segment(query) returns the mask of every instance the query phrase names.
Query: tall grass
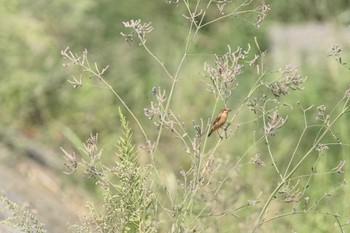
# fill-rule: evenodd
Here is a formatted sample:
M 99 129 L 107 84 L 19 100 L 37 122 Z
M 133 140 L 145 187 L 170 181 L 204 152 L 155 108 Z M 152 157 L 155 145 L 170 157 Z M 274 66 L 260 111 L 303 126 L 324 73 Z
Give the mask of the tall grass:
M 185 9 L 183 16 L 188 22 L 188 34 L 185 40 L 183 52 L 174 71 L 167 68 L 169 57 L 161 58 L 149 47 L 147 39 L 154 29 L 151 22 L 132 20 L 123 23 L 128 32 L 121 32 L 127 43 L 141 46 L 158 65 L 171 85 L 169 89 L 155 86 L 149 91 L 155 99 L 144 110 L 144 114 L 154 125 L 154 129 L 146 129 L 119 94 L 117 89 L 108 84 L 103 75 L 105 70 L 90 64 L 86 50 L 80 57 L 67 48 L 62 53 L 68 64 L 80 67 L 82 71 L 81 78 L 68 81 L 75 87 L 81 87 L 85 78 L 92 78 L 108 87 L 124 107 L 143 134 L 143 141 L 137 154 L 147 152 L 150 159 L 144 170 L 139 167 L 136 157 L 126 166 L 133 169 L 123 170 L 125 176 L 139 177 L 126 183 L 108 176 L 106 172 L 113 171 L 112 167 L 100 164 L 98 169 L 92 169 L 94 176 L 106 185 L 101 188 L 105 196 L 104 203 L 104 212 L 99 214 L 99 221 L 92 221 L 95 227 L 93 232 L 136 231 L 142 232 L 146 222 L 148 231 L 173 232 L 273 232 L 274 227 L 267 223 L 274 222 L 283 224 L 280 229 L 298 230 L 298 226 L 292 226 L 291 216 L 296 215 L 311 216 L 320 215 L 334 220 L 337 224 L 321 226 L 328 229 L 343 232 L 347 222 L 347 218 L 334 211 L 327 210 L 329 204 L 324 201 L 347 184 L 345 180 L 328 184 L 328 187 L 314 188 L 317 178 L 324 176 L 335 176 L 344 172 L 345 161 L 341 160 L 336 167 L 324 167 L 322 172 L 317 171 L 329 148 L 336 146 L 345 147 L 349 146 L 337 138 L 334 128 L 349 109 L 349 89 L 341 90 L 344 94 L 334 106 L 329 108 L 320 102 L 307 106 L 292 99 L 301 94 L 307 78 L 300 73 L 297 66 L 288 65 L 277 71 L 270 71 L 265 65 L 264 57 L 267 51 L 261 51 L 256 37 L 254 45 L 247 44 L 234 49 L 229 46 L 224 54 L 216 56 L 214 51 L 212 58 L 205 62 L 201 80 L 191 90 L 199 95 L 207 92 L 211 99 L 205 107 L 211 113 L 208 121 L 202 118 L 187 103 L 179 104 L 174 103 L 174 98 L 181 93 L 180 83 L 192 78 L 182 73 L 191 53 L 191 49 L 196 45 L 196 38 L 201 31 L 211 24 L 220 26 L 220 22 L 237 16 L 244 17 L 258 28 L 270 11 L 270 7 L 264 3 L 256 5 L 254 1 L 243 1 L 239 4 L 226 1 L 195 1 L 172 1 L 168 3 Z M 189 159 L 191 163 L 186 168 L 178 167 L 168 173 L 163 170 L 160 156 L 168 154 L 166 150 L 174 150 L 171 154 Z M 209 128 L 222 107 L 235 107 L 226 124 L 218 132 L 221 137 L 207 137 Z M 178 113 L 180 105 L 188 108 L 193 119 L 191 122 L 184 122 Z M 302 124 L 297 125 L 293 132 L 284 130 L 288 128 L 289 120 L 300 116 L 304 119 Z M 247 166 L 261 167 L 261 177 L 249 178 Z M 238 103 L 231 99 L 240 87 L 240 84 L 248 87 Z M 140 187 L 139 198 L 148 200 L 146 207 L 132 195 L 125 195 Z M 285 142 L 283 136 L 287 133 L 293 133 L 292 142 L 287 144 L 282 155 L 280 150 Z M 259 186 L 259 178 L 269 177 L 268 187 Z M 108 220 L 112 206 L 119 215 L 114 214 L 114 223 Z M 123 161 L 128 152 L 121 150 L 118 158 Z M 131 213 L 142 213 L 135 219 L 126 217 Z M 339 56 L 342 51 L 334 48 L 332 55 Z M 156 137 L 152 139 L 148 130 L 156 131 Z M 96 208 L 92 207 L 92 218 L 96 219 Z M 75 157 L 68 155 L 72 163 L 76 163 Z M 249 78 L 244 78 L 244 73 L 254 74 Z M 249 136 L 251 143 L 242 142 Z M 120 224 L 121 219 L 125 219 L 126 225 Z M 231 142 L 241 144 L 236 146 L 230 146 Z M 121 120 L 125 131 L 125 118 Z M 123 203 L 134 203 L 124 207 Z M 125 140 L 130 143 L 128 135 Z M 82 161 L 85 166 L 90 163 Z
M 346 140 L 337 136 L 337 127 L 349 110 L 350 90 L 344 86 L 341 97 L 334 106 L 316 102 L 306 106 L 299 98 L 307 93 L 307 78 L 299 71 L 298 66 L 288 65 L 277 70 L 270 70 L 265 61 L 266 51 L 261 50 L 258 38 L 252 38 L 253 44 L 244 44 L 236 48 L 227 44 L 224 54 L 213 50 L 201 66 L 201 74 L 186 73 L 188 60 L 198 58 L 191 53 L 197 44 L 201 32 L 211 26 L 220 27 L 221 21 L 241 19 L 259 29 L 271 10 L 268 4 L 247 0 L 238 2 L 225 1 L 181 1 L 168 1 L 170 7 L 177 7 L 183 11 L 181 17 L 186 20 L 187 33 L 178 61 L 170 56 L 162 57 L 155 53 L 156 49 L 150 46 L 148 40 L 154 29 L 152 23 L 136 19 L 123 22 L 125 29 L 121 34 L 132 50 L 135 46 L 140 46 L 159 67 L 168 86 L 153 85 L 153 89 L 145 90 L 154 100 L 141 110 L 154 127 L 148 127 L 118 91 L 118 86 L 112 86 L 106 78 L 108 66 L 102 68 L 96 63 L 90 61 L 87 49 L 80 55 L 67 48 L 61 52 L 67 68 L 74 67 L 78 70 L 68 81 L 78 92 L 88 80 L 111 91 L 122 107 L 119 111 L 121 136 L 116 143 L 115 155 L 106 154 L 98 148 L 98 134 L 92 134 L 79 150 L 83 154 L 81 158 L 62 148 L 66 159 L 67 173 L 72 174 L 80 169 L 85 177 L 93 180 L 103 196 L 101 205 L 89 204 L 89 215 L 83 217 L 80 225 L 71 226 L 72 232 L 261 232 L 300 231 L 304 230 L 344 232 L 349 222 L 346 213 L 342 214 L 342 206 L 336 199 L 347 183 L 343 177 L 346 161 L 338 159 L 336 164 L 328 165 L 327 158 L 333 152 L 349 146 Z M 227 122 L 210 137 L 207 132 L 223 107 L 232 109 Z M 340 65 L 348 66 L 342 59 L 342 48 L 334 45 L 330 55 L 336 58 Z M 179 96 L 188 94 L 183 90 L 193 92 L 187 104 Z M 172 165 L 164 165 L 164 156 L 173 156 L 166 161 L 175 161 Z M 201 103 L 195 99 L 198 95 L 205 96 L 197 99 L 207 102 Z M 132 129 L 127 122 L 131 122 L 138 128 Z M 187 108 L 185 118 L 180 114 Z M 136 138 L 132 132 L 141 132 Z M 183 87 L 189 83 L 194 86 Z

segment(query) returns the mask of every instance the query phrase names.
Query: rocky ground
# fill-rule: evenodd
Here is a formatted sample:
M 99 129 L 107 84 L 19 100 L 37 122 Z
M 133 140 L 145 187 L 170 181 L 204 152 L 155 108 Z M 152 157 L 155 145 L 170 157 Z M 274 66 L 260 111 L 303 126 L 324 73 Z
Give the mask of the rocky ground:
M 78 222 L 80 216 L 84 214 L 87 196 L 83 190 L 79 189 L 70 181 L 70 177 L 64 175 L 60 169 L 63 165 L 64 161 L 59 149 L 55 150 L 51 150 L 33 142 L 18 134 L 0 134 L 0 194 L 20 205 L 26 205 L 33 210 L 34 215 L 44 224 L 47 232 L 54 233 L 68 232 L 68 228 L 73 224 Z M 0 222 L 0 232 L 5 233 L 21 232 L 4 223 Z M 4 220 L 9 213 L 3 209 L 4 205 L 0 203 L 0 221 Z

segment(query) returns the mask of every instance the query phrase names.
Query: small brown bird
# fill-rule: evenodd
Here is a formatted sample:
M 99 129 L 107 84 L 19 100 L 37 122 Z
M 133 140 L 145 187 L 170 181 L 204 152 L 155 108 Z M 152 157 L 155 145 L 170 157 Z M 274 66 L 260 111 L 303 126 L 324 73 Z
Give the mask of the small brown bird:
M 208 137 L 215 131 L 219 128 L 223 126 L 224 125 L 226 121 L 228 116 L 228 112 L 232 111 L 231 110 L 227 108 L 223 108 L 218 116 L 214 122 L 212 126 L 208 135 Z

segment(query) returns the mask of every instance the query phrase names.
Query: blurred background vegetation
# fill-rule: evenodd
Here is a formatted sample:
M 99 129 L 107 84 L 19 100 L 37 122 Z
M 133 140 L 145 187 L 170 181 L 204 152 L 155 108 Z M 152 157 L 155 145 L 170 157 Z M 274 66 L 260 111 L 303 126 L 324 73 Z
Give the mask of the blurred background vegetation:
M 79 147 L 91 132 L 100 134 L 100 148 L 104 149 L 106 160 L 111 161 L 117 138 L 121 132 L 117 108 L 121 105 L 111 92 L 93 82 L 75 90 L 67 81 L 71 75 L 62 65 L 64 61 L 59 52 L 67 47 L 79 54 L 86 48 L 91 62 L 95 61 L 101 66 L 110 65 L 105 77 L 141 121 L 153 139 L 157 133 L 156 127 L 145 117 L 143 111 L 153 100 L 151 91 L 153 86 L 168 90 L 171 83 L 161 69 L 136 42 L 129 45 L 119 33 L 125 31 L 122 22 L 132 19 L 141 19 L 145 22 L 151 21 L 154 29 L 147 39 L 148 45 L 173 72 L 176 68 L 183 50 L 189 22 L 181 15 L 185 12 L 183 6 L 171 5 L 162 0 L 154 1 L 124 0 L 117 1 L 105 0 L 48 1 L 44 0 L 0 0 L 0 62 L 1 76 L 0 95 L 1 99 L 0 124 L 2 132 L 14 131 L 25 137 L 42 143 L 58 151 L 60 147 Z M 265 1 L 272 9 L 259 28 L 254 25 L 257 16 L 245 15 L 230 18 L 204 28 L 199 34 L 181 73 L 182 77 L 172 103 L 185 125 L 192 133 L 192 120 L 198 122 L 201 117 L 206 122 L 212 110 L 213 101 L 209 93 L 197 90 L 205 88 L 202 83 L 204 62 L 213 62 L 214 54 L 224 54 L 229 44 L 234 51 L 237 46 L 247 48 L 249 42 L 253 51 L 257 51 L 254 40 L 255 36 L 262 51 L 267 50 L 266 66 L 273 73 L 291 62 L 301 67 L 301 73 L 308 77 L 304 91 L 294 93 L 282 100 L 292 105 L 294 110 L 298 111 L 297 100 L 304 106 L 318 105 L 333 106 L 342 97 L 349 83 L 349 70 L 326 55 L 332 44 L 338 43 L 344 47 L 344 62 L 350 61 L 349 56 L 349 38 L 350 10 L 348 0 L 311 0 L 279 1 Z M 273 33 L 280 29 L 283 39 L 284 31 L 296 26 L 311 25 L 327 25 L 334 29 L 329 40 L 307 54 L 299 53 L 296 61 L 278 45 Z M 169 169 L 177 176 L 180 168 L 190 166 L 190 161 L 185 155 L 184 148 L 175 143 L 170 133 L 165 133 L 158 156 L 161 169 L 165 171 Z M 292 118 L 276 139 L 275 153 L 280 156 L 276 159 L 281 167 L 288 162 L 282 156 L 290 154 L 303 128 L 303 117 L 301 112 Z M 242 169 L 244 179 L 231 181 L 238 183 L 233 191 L 236 196 L 247 189 L 249 193 L 256 193 L 260 190 L 270 190 L 270 178 L 264 171 L 248 165 L 249 159 Z M 238 136 L 222 145 L 225 149 L 223 160 L 235 161 L 254 141 L 253 135 L 254 125 L 239 130 Z M 294 217 L 287 221 L 280 221 L 288 230 L 293 229 L 298 232 L 330 232 L 322 229 L 324 222 L 322 216 L 308 223 L 297 224 L 304 217 Z M 349 160 L 349 147 L 338 147 L 326 152 L 319 169 L 326 171 L 337 166 L 340 160 Z M 228 107 L 235 109 L 244 101 L 245 86 L 244 81 L 251 82 L 252 72 L 246 71 L 241 78 L 241 82 L 227 103 Z M 334 197 L 331 208 L 341 215 L 345 215 L 350 207 L 347 200 L 350 190 L 346 185 Z M 341 180 L 350 178 L 346 171 L 344 175 L 320 177 L 314 182 L 322 187 L 314 189 L 319 195 L 330 190 L 323 190 L 322 185 L 329 183 L 328 188 L 337 186 Z M 340 123 L 334 134 L 345 143 L 350 143 L 348 115 Z M 134 131 L 136 146 L 143 143 L 141 134 L 132 119 L 128 118 Z M 246 122 L 255 117 L 248 113 L 238 118 L 236 124 Z M 292 41 L 288 47 L 297 51 L 302 41 Z M 313 161 L 303 167 L 308 172 Z M 278 57 L 270 55 L 278 49 Z M 144 154 L 143 161 L 147 164 L 148 158 Z M 304 34 L 297 38 L 309 39 Z M 313 111 L 309 119 L 316 118 Z M 309 142 L 301 142 L 306 148 Z M 245 197 L 236 197 L 244 202 Z M 310 132 L 311 141 L 314 132 Z M 173 147 L 171 151 L 163 149 Z M 316 39 L 312 44 L 318 44 Z

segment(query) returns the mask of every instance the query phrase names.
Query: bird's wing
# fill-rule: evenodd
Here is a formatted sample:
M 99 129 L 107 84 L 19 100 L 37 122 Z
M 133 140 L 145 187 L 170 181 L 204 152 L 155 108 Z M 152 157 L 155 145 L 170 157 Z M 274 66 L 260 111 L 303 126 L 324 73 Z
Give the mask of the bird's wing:
M 221 117 L 221 112 L 219 115 L 213 123 L 212 125 L 216 125 L 215 124 L 220 121 Z

